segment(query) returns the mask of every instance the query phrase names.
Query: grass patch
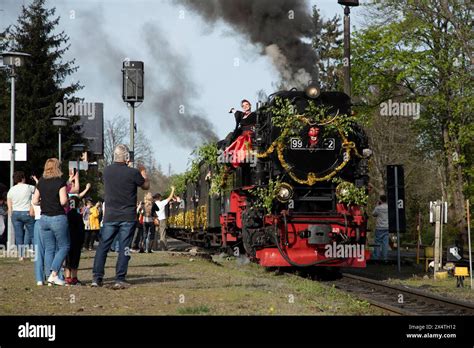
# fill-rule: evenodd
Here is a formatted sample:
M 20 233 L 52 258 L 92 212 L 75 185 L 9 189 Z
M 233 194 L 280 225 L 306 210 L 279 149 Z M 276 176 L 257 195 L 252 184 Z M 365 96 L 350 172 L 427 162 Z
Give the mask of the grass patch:
M 210 309 L 207 306 L 203 305 L 199 305 L 201 306 L 185 307 L 180 307 L 177 309 L 177 313 L 183 315 L 193 315 L 208 314 L 210 313 Z
M 0 260 L 0 314 L 31 315 L 118 315 L 290 315 L 365 315 L 382 314 L 380 311 L 338 290 L 318 282 L 287 274 L 276 276 L 255 264 L 241 264 L 237 259 L 223 260 L 220 267 L 204 259 L 168 253 L 140 254 L 133 254 L 128 270 L 127 279 L 132 285 L 128 290 L 116 291 L 106 288 L 90 288 L 94 252 L 86 251 L 81 259 L 79 278 L 87 286 L 69 287 L 37 287 L 34 278 L 33 262 L 13 260 Z M 105 284 L 110 285 L 114 282 L 116 254 L 109 254 L 106 266 Z M 186 304 L 180 303 L 182 295 L 186 297 Z
M 398 285 L 404 285 L 424 291 L 433 293 L 438 295 L 450 297 L 458 300 L 474 302 L 474 291 L 470 289 L 470 281 L 468 277 L 464 281 L 464 288 L 456 288 L 456 278 L 450 276 L 446 279 L 442 280 L 435 280 L 431 278 L 427 279 L 419 276 L 414 276 L 405 280 L 393 279 L 389 279 L 387 282 Z

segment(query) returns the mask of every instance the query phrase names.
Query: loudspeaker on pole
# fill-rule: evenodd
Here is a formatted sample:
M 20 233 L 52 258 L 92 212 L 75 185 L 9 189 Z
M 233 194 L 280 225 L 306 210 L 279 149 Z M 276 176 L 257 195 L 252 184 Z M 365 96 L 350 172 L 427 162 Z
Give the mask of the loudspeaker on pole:
M 144 101 L 144 63 L 140 61 L 129 61 L 127 60 L 123 62 L 123 94 L 122 92 L 123 101 L 131 103 L 140 102 Z

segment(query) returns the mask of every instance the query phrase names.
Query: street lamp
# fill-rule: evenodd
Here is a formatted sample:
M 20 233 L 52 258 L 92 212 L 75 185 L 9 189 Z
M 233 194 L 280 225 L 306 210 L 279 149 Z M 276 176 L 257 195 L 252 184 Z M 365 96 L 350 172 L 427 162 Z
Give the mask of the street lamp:
M 62 137 L 61 129 L 67 126 L 68 122 L 68 118 L 66 117 L 52 117 L 51 120 L 54 126 L 58 127 L 58 158 L 61 163 L 62 159 L 62 155 L 61 151 Z
M 16 75 L 15 68 L 23 66 L 25 62 L 25 58 L 31 56 L 27 53 L 15 52 L 4 52 L 0 54 L 3 59 L 3 64 L 9 67 L 10 72 L 9 76 L 11 79 L 11 110 L 10 139 L 11 145 L 10 168 L 10 188 L 14 186 L 13 178 L 15 159 L 15 79 Z M 7 248 L 15 244 L 11 241 L 15 238 L 14 237 L 11 219 L 9 221 L 8 227 Z
M 351 75 L 350 68 L 351 70 L 350 59 L 350 7 L 355 7 L 359 6 L 359 0 L 338 0 L 338 3 L 345 6 L 344 11 L 344 56 L 343 60 L 344 74 L 344 91 L 350 98 L 351 94 Z
M 0 54 L 3 59 L 3 64 L 9 67 L 10 72 L 9 76 L 11 79 L 11 125 L 10 133 L 11 149 L 10 172 L 10 187 L 14 186 L 13 185 L 13 179 L 15 156 L 15 81 L 16 73 L 15 68 L 23 66 L 25 62 L 25 58 L 30 56 L 29 54 L 18 52 L 4 52 Z

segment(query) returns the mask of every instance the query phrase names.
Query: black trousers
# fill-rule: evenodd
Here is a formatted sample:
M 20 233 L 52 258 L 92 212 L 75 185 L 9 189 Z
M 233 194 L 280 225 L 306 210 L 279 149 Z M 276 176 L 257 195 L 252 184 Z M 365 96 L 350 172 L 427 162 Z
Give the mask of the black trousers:
M 132 245 L 132 249 L 136 250 L 141 249 L 139 250 L 144 251 L 144 245 L 145 243 L 143 239 L 143 234 L 144 228 L 143 224 L 137 223 L 137 227 L 135 231 L 135 234 Z
M 85 233 L 84 248 L 88 249 L 92 249 L 96 238 L 97 231 L 95 230 L 86 230 Z
M 144 225 L 143 238 L 143 242 L 145 245 L 146 249 L 148 252 L 152 251 L 152 248 L 155 237 L 155 225 L 151 222 L 145 222 Z
M 81 217 L 77 218 L 68 214 L 69 229 L 70 239 L 70 247 L 68 255 L 66 259 L 65 267 L 69 269 L 78 269 L 81 255 L 81 251 L 84 241 L 85 236 L 84 225 Z
M 4 229 L 3 234 L 0 235 L 0 245 L 5 245 L 5 247 L 7 243 L 8 227 L 8 218 L 7 220 L 6 216 L 0 215 L 0 219 L 3 219 L 4 221 L 5 231 Z

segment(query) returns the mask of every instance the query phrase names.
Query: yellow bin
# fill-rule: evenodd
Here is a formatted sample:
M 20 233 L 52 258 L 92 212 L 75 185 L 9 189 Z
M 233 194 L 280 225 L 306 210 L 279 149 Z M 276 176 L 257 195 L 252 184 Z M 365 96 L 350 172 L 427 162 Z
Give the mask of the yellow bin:
M 425 258 L 433 258 L 434 256 L 434 247 L 432 246 L 427 246 L 424 248 Z
M 436 272 L 434 275 L 435 279 L 442 280 L 443 280 L 448 278 L 448 273 L 445 271 L 439 271 L 441 272 Z

